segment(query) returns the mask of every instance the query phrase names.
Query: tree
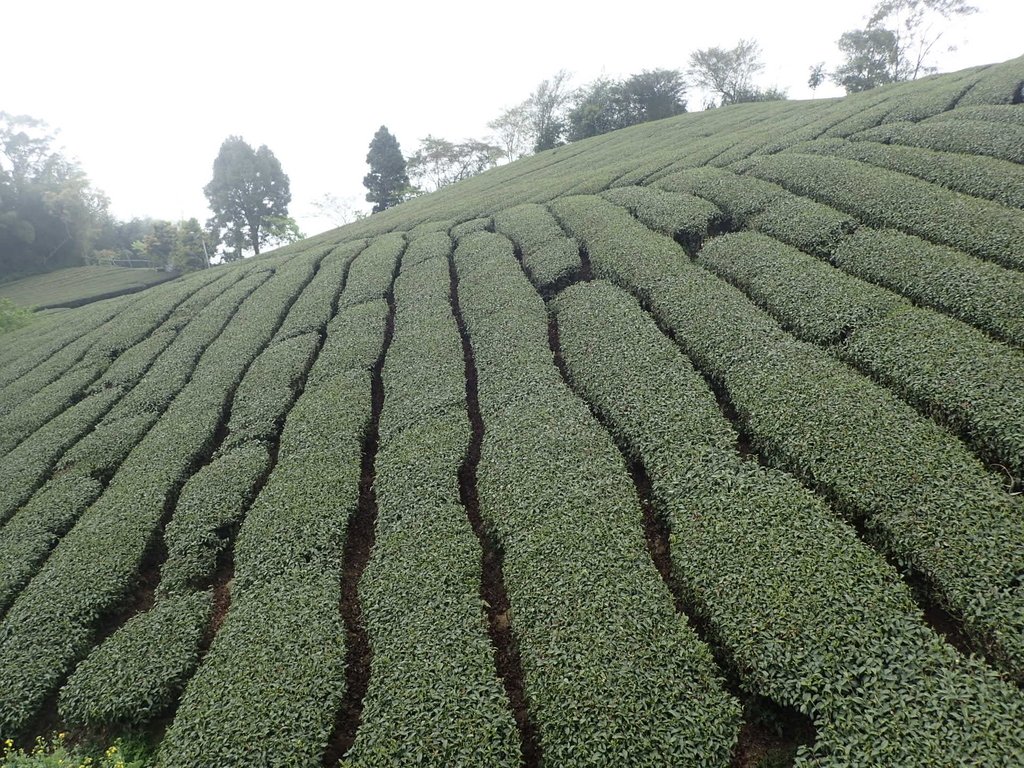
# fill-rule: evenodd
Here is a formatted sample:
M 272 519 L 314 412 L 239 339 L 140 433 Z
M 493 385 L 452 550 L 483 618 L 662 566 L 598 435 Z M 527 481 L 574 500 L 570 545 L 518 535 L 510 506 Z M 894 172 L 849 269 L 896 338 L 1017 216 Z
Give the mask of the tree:
M 627 121 L 629 125 L 670 117 L 684 113 L 686 109 L 685 95 L 688 87 L 680 70 L 657 69 L 643 71 L 628 78 L 621 86 L 622 99 Z
M 0 277 L 34 273 L 58 267 L 84 263 L 107 220 L 107 198 L 93 187 L 80 167 L 54 147 L 56 138 L 45 123 L 37 119 L 0 112 Z
M 362 210 L 358 209 L 356 198 L 348 198 L 342 199 L 330 193 L 324 193 L 321 197 L 313 201 L 312 205 L 318 216 L 329 219 L 337 228 L 356 220 L 364 218 L 367 214 Z
M 753 77 L 765 67 L 761 62 L 759 44 L 754 40 L 741 40 L 735 48 L 729 50 L 718 47 L 697 50 L 691 54 L 689 74 L 698 86 L 719 96 L 722 106 L 754 100 L 759 92 L 753 85 Z
M 567 114 L 567 139 L 572 142 L 613 131 L 626 126 L 628 118 L 622 83 L 608 78 L 600 78 L 575 91 L 574 104 Z
M 833 81 L 844 88 L 848 94 L 859 92 L 882 85 L 894 82 L 894 75 L 896 68 L 896 36 L 890 29 L 873 29 L 855 30 L 844 33 L 838 42 L 839 48 L 847 58 L 832 74 Z
M 524 102 L 518 105 L 508 108 L 497 118 L 488 123 L 488 127 L 495 131 L 497 142 L 501 147 L 504 155 L 509 162 L 516 160 L 528 153 L 532 142 L 530 131 L 530 120 L 528 102 Z
M 574 98 L 574 105 L 566 117 L 568 141 L 575 141 L 639 123 L 681 114 L 686 110 L 685 94 L 687 86 L 679 70 L 645 70 L 622 81 L 601 78 L 578 90 Z
M 534 142 L 534 151 L 538 152 L 558 146 L 563 143 L 566 114 L 571 96 L 568 86 L 570 75 L 566 70 L 560 70 L 552 78 L 542 81 L 527 100 L 526 107 L 530 129 Z
M 288 205 L 291 199 L 289 181 L 278 160 L 265 144 L 255 150 L 239 136 L 230 136 L 222 145 L 213 166 L 213 179 L 203 188 L 214 215 L 209 224 L 218 233 L 218 237 L 231 251 L 224 255 L 228 261 L 242 258 L 244 250 L 250 249 L 258 256 L 262 246 L 274 240 L 274 232 L 267 225 L 268 219 L 288 217 Z
M 458 144 L 429 135 L 421 141 L 420 148 L 409 159 L 407 165 L 409 176 L 420 185 L 424 182 L 433 190 L 462 180 L 495 166 L 504 153 L 501 148 L 476 139 L 468 139 Z
M 820 62 L 811 66 L 808 81 L 808 86 L 812 91 L 812 96 L 816 91 L 816 89 L 822 85 L 826 79 L 825 64 L 824 62 Z
M 170 257 L 170 263 L 177 271 L 186 272 L 209 267 L 209 254 L 211 250 L 205 240 L 204 233 L 196 217 L 186 221 L 181 221 L 177 227 L 176 241 Z
M 364 177 L 363 184 L 368 190 L 365 200 L 374 203 L 372 213 L 377 213 L 397 205 L 408 195 L 410 187 L 405 161 L 396 138 L 382 125 L 377 131 L 370 143 L 366 161 L 371 171 Z
M 944 34 L 941 21 L 975 13 L 979 10 L 964 0 L 881 0 L 874 7 L 865 28 L 844 33 L 839 40 L 839 47 L 847 58 L 833 73 L 833 81 L 844 86 L 848 93 L 863 90 L 887 83 L 911 80 L 938 70 L 929 60 Z

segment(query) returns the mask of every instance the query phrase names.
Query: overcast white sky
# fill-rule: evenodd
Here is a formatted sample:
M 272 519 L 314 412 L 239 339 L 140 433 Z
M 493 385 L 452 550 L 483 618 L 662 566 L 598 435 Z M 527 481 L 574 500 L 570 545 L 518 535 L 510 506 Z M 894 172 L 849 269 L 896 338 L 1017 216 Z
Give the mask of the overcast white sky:
M 486 135 L 486 123 L 507 107 L 524 99 L 538 82 L 565 67 L 579 86 L 602 74 L 616 77 L 654 68 L 685 68 L 690 51 L 715 45 L 731 47 L 742 37 L 758 39 L 766 66 L 759 84 L 787 88 L 791 98 L 810 98 L 806 83 L 809 66 L 821 60 L 833 67 L 840 60 L 836 42 L 842 32 L 862 26 L 874 0 L 842 5 L 816 0 L 771 3 L 746 0 L 701 3 L 635 0 L 614 5 L 527 0 L 491 4 L 461 0 L 356 2 L 180 0 L 174 3 L 28 0 L 4 4 L 3 68 L 0 72 L 0 110 L 42 118 L 59 131 L 62 144 L 109 199 L 117 217 L 208 218 L 203 190 L 222 140 L 236 133 L 253 145 L 268 144 L 291 179 L 292 212 L 307 235 L 331 228 L 330 222 L 315 218 L 311 202 L 328 192 L 363 207 L 365 156 L 373 132 L 383 123 L 395 134 L 407 156 L 428 133 L 455 140 Z M 974 0 L 981 12 L 958 22 L 946 35 L 960 50 L 939 57 L 942 72 L 1020 56 L 1024 6 L 1019 0 Z M 841 95 L 841 90 L 826 84 L 817 96 Z M 691 109 L 703 103 L 698 94 L 690 94 Z

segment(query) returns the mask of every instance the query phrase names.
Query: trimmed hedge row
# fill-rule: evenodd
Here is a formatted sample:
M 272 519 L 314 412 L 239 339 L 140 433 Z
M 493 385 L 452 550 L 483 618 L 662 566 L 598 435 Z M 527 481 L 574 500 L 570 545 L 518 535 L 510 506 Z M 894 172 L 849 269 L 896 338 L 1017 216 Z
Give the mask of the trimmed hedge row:
M 882 144 L 857 137 L 854 141 L 836 139 L 805 143 L 794 146 L 793 151 L 797 153 L 844 157 L 913 176 L 964 194 L 985 198 L 1011 207 L 1024 208 L 1024 166 L 990 157 L 965 155 L 897 144 Z
M 884 87 L 889 91 L 889 98 L 872 108 L 868 109 L 837 124 L 823 133 L 823 137 L 845 137 L 862 130 L 900 120 L 921 120 L 950 109 L 981 77 L 981 68 L 975 67 L 946 75 L 923 78 L 919 81 L 905 82 Z
M 449 232 L 451 237 L 456 239 L 464 237 L 475 232 L 484 231 L 491 229 L 493 223 L 491 217 L 479 217 L 462 222 L 450 228 Z
M 300 336 L 293 336 L 280 340 L 266 348 L 253 362 L 239 386 L 232 404 L 227 435 L 220 453 L 226 453 L 250 441 L 270 442 L 280 433 L 283 420 L 304 384 L 304 380 L 321 347 L 319 327 L 315 327 L 312 331 Z M 327 324 L 329 317 L 324 319 L 323 327 Z M 328 308 L 333 303 L 328 299 Z
M 557 222 L 542 204 L 526 204 L 504 210 L 496 214 L 494 220 L 496 230 L 510 239 L 521 252 L 523 264 L 532 281 L 542 290 L 550 290 L 579 274 L 582 268 L 578 244 L 566 236 Z
M 174 720 L 161 743 L 160 766 L 318 766 L 334 720 L 333 713 L 344 691 L 344 629 L 337 610 L 339 591 L 337 574 L 285 572 L 269 582 L 256 585 L 232 597 L 231 608 L 210 650 L 186 689 Z
M 1020 104 L 1024 95 L 1024 56 L 987 68 L 977 84 L 962 97 L 957 104 L 958 109 L 975 105 Z
M 984 259 L 994 261 L 1015 269 L 1024 269 L 1024 211 L 1006 208 L 992 202 L 965 196 L 905 175 L 841 158 L 783 153 L 755 159 L 748 172 L 757 177 L 780 184 L 796 194 L 807 196 L 851 214 L 873 227 L 892 227 L 937 243 L 955 247 Z
M 660 189 L 645 187 L 620 187 L 603 192 L 601 196 L 607 200 L 626 209 L 648 228 L 687 242 L 687 246 L 696 250 L 704 236 L 714 229 L 721 229 L 725 223 L 725 215 L 714 205 L 698 198 L 675 195 Z
M 1020 407 L 1020 393 L 1024 392 L 1024 356 L 957 320 L 914 306 L 900 296 L 850 276 L 806 254 L 758 233 L 740 233 L 711 240 L 700 253 L 698 262 L 735 285 L 797 337 L 818 344 L 843 343 L 834 350 L 838 356 L 896 391 L 925 415 L 931 415 L 960 434 L 988 461 L 1003 465 L 1017 476 L 1024 479 L 1024 412 Z
M 122 464 L 101 498 L 91 506 L 59 543 L 40 572 L 19 595 L 0 627 L 0 674 L 9 684 L 0 693 L 0 731 L 19 733 L 73 665 L 88 649 L 101 619 L 125 601 L 147 550 L 158 534 L 167 499 L 190 475 L 194 465 L 210 447 L 227 403 L 250 361 L 271 340 L 292 301 L 313 276 L 316 259 L 300 257 L 282 266 L 272 278 L 246 300 L 218 338 L 210 345 L 187 386 Z
M 341 593 L 339 576 L 349 520 L 358 502 L 363 436 L 371 419 L 371 370 L 382 351 L 387 306 L 378 297 L 388 293 L 404 247 L 403 236 L 386 236 L 370 244 L 352 264 L 322 351 L 309 374 L 306 387 L 289 413 L 280 439 L 277 465 L 244 518 L 236 541 L 231 605 L 225 621 L 186 691 L 161 747 L 162 766 L 306 765 L 319 763 L 345 691 L 345 633 L 338 610 Z M 360 305 L 350 293 L 372 297 Z
M 131 726 L 147 721 L 156 713 L 166 710 L 174 703 L 184 684 L 199 663 L 199 646 L 208 625 L 213 606 L 212 592 L 190 593 L 161 600 L 151 609 L 132 618 L 79 665 L 59 696 L 59 714 L 71 726 L 98 729 L 111 726 Z
M 318 272 L 290 310 L 274 340 L 274 344 L 293 337 L 315 332 L 322 333 L 331 318 L 336 307 L 336 302 L 353 261 L 366 246 L 366 241 L 356 241 L 339 247 L 320 249 L 326 254 L 320 265 Z
M 958 107 L 930 118 L 928 123 L 950 120 L 968 120 L 995 123 L 1003 122 L 1024 127 L 1024 110 L 1020 109 L 1019 105 L 1001 104 L 1003 105 L 990 105 Z
M 707 623 L 746 688 L 814 718 L 816 742 L 803 748 L 800 759 L 816 765 L 932 765 L 945 763 L 951 754 L 967 764 L 1012 765 L 1024 759 L 1024 736 L 1019 727 L 1024 711 L 1018 692 L 974 659 L 964 659 L 923 625 L 919 611 L 895 572 L 820 501 L 789 476 L 740 459 L 732 449 L 737 438 L 698 371 L 629 296 L 604 281 L 573 286 L 554 301 L 563 355 L 572 384 L 605 418 L 625 451 L 647 469 L 655 508 L 669 525 L 674 580 Z
M 73 311 L 75 323 L 64 322 L 70 311 L 61 312 L 51 315 L 44 313 L 34 313 L 33 323 L 29 326 L 0 335 L 0 391 L 46 361 L 69 344 L 107 322 L 130 304 L 139 300 L 139 296 L 131 295 L 94 303 Z
M 0 467 L 0 522 L 4 521 L 29 499 L 36 488 L 45 481 L 64 452 L 81 440 L 76 450 L 80 458 L 93 453 L 89 447 L 92 437 L 88 432 L 102 420 L 104 424 L 114 423 L 128 417 L 161 412 L 188 380 L 201 352 L 229 320 L 238 304 L 266 278 L 265 272 L 238 284 L 182 331 L 148 371 L 148 375 L 129 389 L 130 382 L 119 388 L 102 389 L 63 412 L 35 433 L 4 459 Z M 207 339 L 192 347 L 196 334 Z M 58 472 L 67 468 L 67 461 L 57 465 Z M 84 477 L 86 473 L 80 468 L 75 473 Z M 104 454 L 98 453 L 99 460 L 104 461 Z M 160 392 L 159 403 L 154 395 Z M 94 476 L 100 470 L 92 469 Z
M 585 406 L 561 381 L 547 342 L 547 312 L 515 260 L 511 243 L 499 235 L 478 234 L 460 242 L 455 252 L 459 301 L 475 355 L 481 412 L 486 430 L 477 474 L 481 514 L 504 555 L 504 577 L 522 662 L 525 690 L 537 728 L 544 761 L 556 765 L 727 765 L 739 728 L 739 705 L 722 690 L 719 674 L 708 649 L 678 616 L 644 546 L 638 500 L 616 447 Z
M 943 246 L 934 245 L 916 237 L 891 230 L 876 230 L 862 228 L 837 246 L 831 261 L 845 271 L 898 292 L 918 303 L 933 307 L 1019 346 L 1024 346 L 1024 275 Z
M 387 293 L 391 285 L 396 264 L 406 245 L 406 237 L 401 233 L 390 233 L 373 240 L 352 264 L 349 270 L 344 291 L 338 304 L 340 308 L 350 307 L 384 297 Z
M 969 156 L 986 156 L 1019 164 L 1024 162 L 1024 126 L 1005 122 L 996 123 L 974 120 L 948 120 L 935 122 L 911 123 L 903 122 L 889 123 L 874 129 L 858 133 L 850 137 L 852 141 L 868 141 L 886 144 L 903 145 L 963 154 Z
M 863 328 L 882 321 L 895 311 L 910 309 L 910 304 L 900 296 L 844 273 L 809 255 L 757 232 L 740 232 L 709 240 L 698 255 L 697 263 L 735 285 L 795 336 L 819 345 L 839 344 Z
M 254 497 L 257 484 L 270 467 L 271 457 L 267 446 L 254 440 L 217 457 L 192 476 L 182 489 L 172 517 L 164 532 L 167 557 L 161 568 L 158 596 L 162 597 L 204 589 L 212 583 L 219 561 L 232 543 L 235 533 Z
M 597 197 L 557 200 L 554 210 L 589 250 L 596 276 L 608 278 L 639 296 L 702 369 L 723 386 L 759 451 L 772 463 L 789 470 L 830 497 L 840 512 L 865 522 L 869 536 L 880 543 L 893 560 L 924 578 L 935 601 L 962 621 L 965 632 L 1014 678 L 1024 680 L 1024 592 L 1014 587 L 1024 570 L 1024 516 L 1019 504 L 1004 493 L 999 482 L 956 439 L 875 384 L 813 346 L 793 339 L 735 288 L 679 257 L 674 242 L 643 228 L 622 211 Z
M 336 251 L 321 249 L 316 273 L 290 307 L 271 344 L 249 365 L 233 396 L 225 438 L 215 458 L 186 481 L 164 534 L 167 558 L 162 567 L 158 589 L 159 601 L 151 613 L 162 611 L 164 602 L 187 599 L 212 585 L 220 556 L 230 547 L 236 531 L 272 462 L 268 445 L 276 438 L 321 345 L 321 336 L 337 304 L 346 272 L 361 245 Z M 199 645 L 207 624 L 197 625 L 194 632 L 181 636 L 167 636 L 163 642 L 148 636 L 157 617 L 129 622 L 87 658 L 89 672 L 82 680 L 76 671 L 67 685 L 77 701 L 88 701 L 93 708 L 92 723 L 105 716 L 137 726 L 159 715 L 177 697 L 198 662 Z M 140 702 L 136 697 L 129 715 L 116 687 L 102 686 L 104 668 L 138 681 L 148 697 Z M 147 658 L 124 655 L 144 642 L 148 645 Z M 181 663 L 185 657 L 196 660 L 186 668 Z M 300 328 L 309 328 L 305 335 L 293 335 Z
M 451 251 L 452 245 L 452 240 L 446 232 L 440 231 L 422 235 L 411 240 L 402 257 L 402 269 L 407 270 L 423 262 L 437 258 L 447 258 Z
M 518 766 L 521 760 L 517 733 L 505 692 L 495 673 L 493 651 L 486 632 L 480 595 L 481 551 L 460 501 L 458 471 L 470 442 L 462 346 L 450 304 L 448 254 L 406 267 L 405 260 L 395 287 L 395 330 L 382 373 L 386 395 L 380 421 L 380 450 L 376 462 L 377 521 L 375 546 L 360 583 L 360 599 L 374 658 L 357 739 L 342 765 L 349 766 L 437 765 L 456 766 Z
M 729 171 L 710 168 L 702 168 L 680 172 L 657 182 L 657 186 L 666 191 L 698 196 L 709 201 L 723 210 L 736 226 L 756 229 L 808 252 L 827 257 L 847 235 L 856 229 L 858 222 L 853 218 L 830 207 L 791 193 L 778 185 L 752 178 L 739 176 Z
M 5 453 L 61 412 L 74 405 L 85 393 L 118 386 L 127 378 L 127 389 L 141 378 L 181 324 L 212 301 L 234 281 L 221 279 L 208 282 L 193 294 L 185 294 L 195 286 L 185 280 L 152 304 L 129 308 L 103 326 L 82 360 L 54 381 L 23 401 L 0 420 L 0 454 Z
M 72 402 L 73 398 L 81 389 L 63 388 L 64 399 L 50 404 L 50 411 L 38 403 L 34 406 L 27 402 L 49 384 L 55 383 L 77 366 L 93 369 L 97 376 L 122 352 L 145 338 L 171 317 L 175 310 L 195 294 L 195 279 L 188 281 L 175 281 L 154 288 L 146 300 L 133 302 L 103 325 L 81 336 L 40 365 L 0 391 L 0 416 L 20 418 L 25 424 L 12 424 L 12 428 L 32 431 L 32 416 L 36 415 L 36 429 L 56 412 Z M 18 414 L 15 408 L 22 404 L 31 409 L 29 413 Z M 215 294 L 208 291 L 202 295 L 208 302 Z

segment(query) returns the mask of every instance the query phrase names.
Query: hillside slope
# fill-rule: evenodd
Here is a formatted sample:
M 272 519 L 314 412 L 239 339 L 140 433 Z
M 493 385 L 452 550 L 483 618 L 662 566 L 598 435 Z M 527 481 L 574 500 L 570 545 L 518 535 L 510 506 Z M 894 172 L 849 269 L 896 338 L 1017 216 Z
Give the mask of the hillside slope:
M 164 766 L 306 765 L 571 766 L 755 765 L 773 749 L 796 749 L 798 765 L 1020 765 L 1024 760 L 1024 168 L 1024 58 L 832 100 L 746 104 L 649 123 L 530 157 L 269 255 L 66 312 L 0 338 L 0 738 L 26 738 L 57 723 L 79 735 L 147 732 Z
M 67 268 L 6 283 L 0 284 L 0 297 L 7 297 L 20 306 L 39 309 L 73 307 L 78 307 L 100 300 L 138 292 L 172 278 L 172 274 L 152 269 L 100 266 L 84 266 Z

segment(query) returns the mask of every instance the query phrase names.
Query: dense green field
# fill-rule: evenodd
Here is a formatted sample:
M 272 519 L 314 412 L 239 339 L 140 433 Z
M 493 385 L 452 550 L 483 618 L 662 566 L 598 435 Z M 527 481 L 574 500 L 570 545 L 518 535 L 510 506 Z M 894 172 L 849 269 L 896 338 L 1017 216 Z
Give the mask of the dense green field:
M 85 266 L 64 269 L 0 284 L 0 297 L 7 297 L 20 306 L 32 308 L 77 307 L 99 300 L 139 291 L 173 278 L 174 274 L 152 269 L 99 266 Z
M 62 313 L 0 339 L 0 740 L 67 728 L 72 739 L 142 737 L 161 766 L 501 766 L 1024 765 L 1024 112 L 1024 58 L 832 100 L 746 104 L 646 124 L 538 154 L 269 255 Z

